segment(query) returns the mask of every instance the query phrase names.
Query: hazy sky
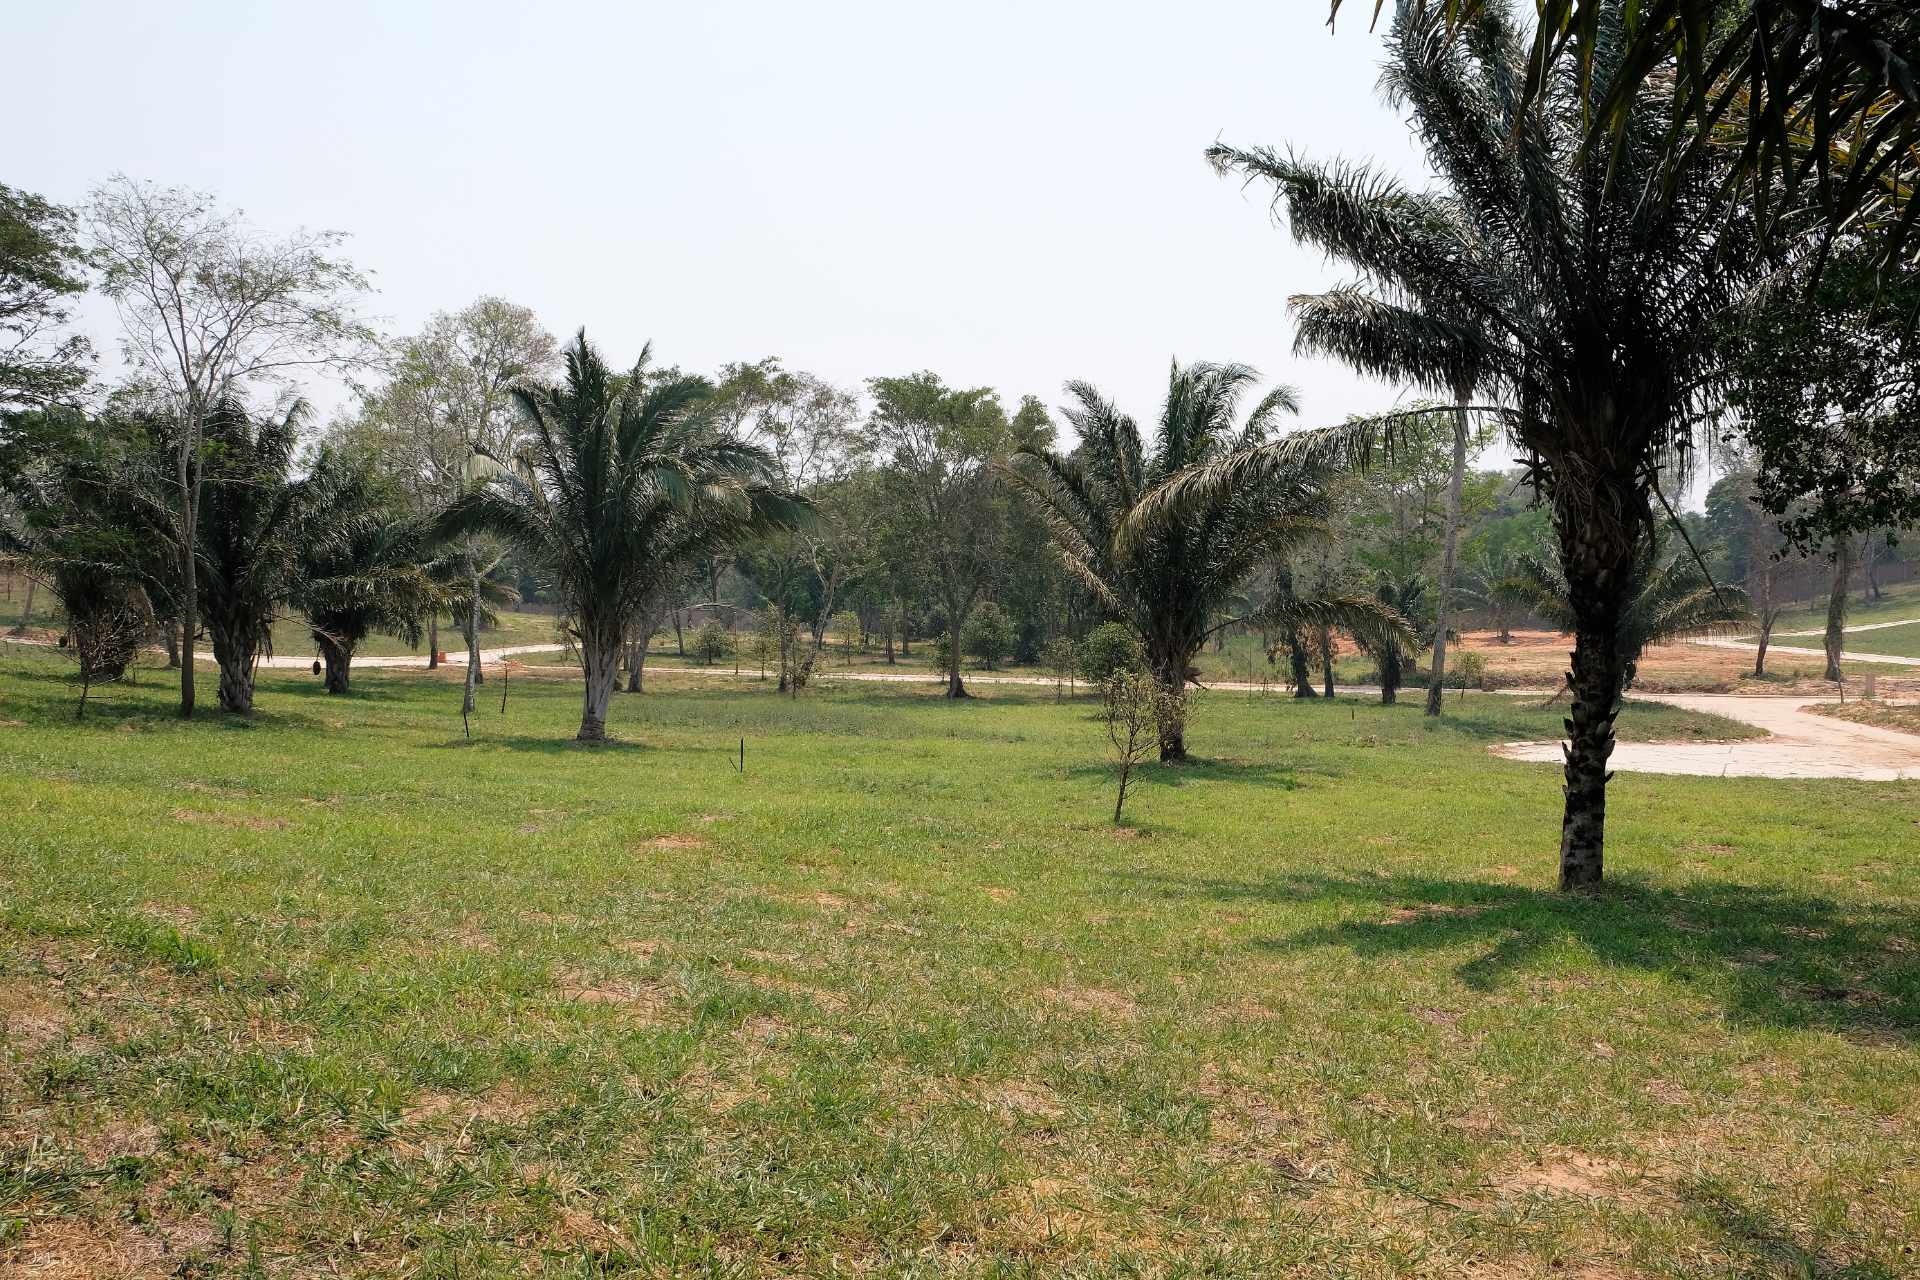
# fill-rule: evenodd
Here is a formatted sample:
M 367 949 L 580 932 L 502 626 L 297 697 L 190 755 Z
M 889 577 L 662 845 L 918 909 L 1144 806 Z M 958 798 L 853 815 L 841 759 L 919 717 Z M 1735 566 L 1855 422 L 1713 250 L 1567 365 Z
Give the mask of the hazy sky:
M 1064 379 L 1089 378 L 1143 418 L 1157 410 L 1168 358 L 1242 360 L 1304 388 L 1308 423 L 1394 403 L 1400 389 L 1361 381 L 1335 364 L 1294 360 L 1285 297 L 1342 278 L 1269 221 L 1266 196 L 1213 176 L 1200 154 L 1209 142 L 1296 144 L 1319 156 L 1369 157 L 1412 176 L 1423 170 L 1404 126 L 1374 93 L 1378 40 L 1365 29 L 1363 6 L 1329 35 L 1323 0 L 932 5 L 889 3 L 498 4 L 412 0 L 310 4 L 66 0 L 14 6 L 5 23 L 16 47 L 14 100 L 48 105 L 11 130 L 1 181 L 71 202 L 112 171 L 211 190 L 265 229 L 340 228 L 380 289 L 368 308 L 396 333 L 490 291 L 530 306 L 561 336 L 582 325 L 620 363 L 651 337 L 661 360 L 700 370 L 772 354 L 842 383 L 929 367 L 951 381 L 1059 402 Z

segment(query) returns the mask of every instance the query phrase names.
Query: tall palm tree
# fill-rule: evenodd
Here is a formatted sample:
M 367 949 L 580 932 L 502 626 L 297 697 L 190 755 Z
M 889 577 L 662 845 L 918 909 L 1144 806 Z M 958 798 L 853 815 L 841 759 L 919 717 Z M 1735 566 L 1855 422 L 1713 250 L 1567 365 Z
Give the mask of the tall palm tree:
M 326 692 L 341 695 L 349 691 L 352 659 L 360 643 L 376 630 L 398 636 L 411 646 L 418 645 L 426 617 L 456 602 L 457 592 L 437 580 L 433 568 L 435 536 L 432 519 L 411 513 L 386 493 L 366 464 L 331 448 L 318 456 L 310 473 L 333 492 L 326 511 L 312 513 L 331 527 L 302 529 L 296 556 L 293 602 L 303 613 L 323 661 Z
M 629 373 L 617 376 L 590 346 L 583 329 L 565 351 L 565 379 L 557 385 L 530 384 L 515 388 L 515 399 L 528 424 L 527 438 L 514 459 L 453 504 L 442 526 L 450 534 L 491 531 L 522 547 L 543 569 L 566 607 L 586 679 L 579 741 L 602 742 L 623 642 L 652 594 L 694 561 L 759 533 L 800 523 L 810 509 L 804 500 L 772 487 L 770 456 L 717 430 L 706 411 L 713 389 L 704 379 L 649 370 L 650 346 Z
M 1398 691 L 1403 686 L 1406 664 L 1417 656 L 1417 648 L 1402 643 L 1399 637 L 1390 633 L 1360 638 L 1361 647 L 1377 662 L 1382 704 L 1396 704 Z M 1430 622 L 1432 611 L 1427 602 L 1428 582 L 1418 574 L 1410 574 L 1399 578 L 1383 571 L 1377 576 L 1375 594 L 1379 602 L 1417 626 Z
M 196 541 L 197 599 L 219 669 L 218 704 L 229 713 L 252 714 L 256 660 L 272 653 L 272 623 L 294 593 L 299 548 L 336 535 L 325 515 L 332 507 L 334 476 L 325 472 L 296 478 L 293 465 L 307 410 L 301 403 L 276 416 L 253 416 L 236 400 L 217 403 L 202 428 L 209 447 L 198 510 L 199 530 Z
M 1617 647 L 1627 660 L 1621 691 L 1631 687 L 1639 657 L 1647 647 L 1703 635 L 1730 634 L 1746 629 L 1752 622 L 1751 604 L 1744 589 L 1716 584 L 1686 551 L 1668 555 L 1663 538 L 1643 541 L 1625 580 L 1627 606 L 1617 615 Z M 1507 594 L 1553 626 L 1572 632 L 1580 623 L 1570 582 L 1551 547 L 1516 556 L 1513 572 L 1502 584 Z
M 1348 428 L 1288 436 L 1287 465 L 1271 467 L 1259 486 L 1220 490 L 1192 509 L 1143 518 L 1139 503 L 1150 491 L 1190 468 L 1221 461 L 1264 441 L 1279 414 L 1297 412 L 1296 392 L 1285 385 L 1269 392 L 1237 426 L 1241 398 L 1259 376 L 1244 364 L 1174 364 L 1151 448 L 1135 422 L 1086 382 L 1067 385 L 1075 406 L 1065 411 L 1081 442 L 1070 455 L 1032 446 L 1015 452 L 1005 468 L 1046 521 L 1064 562 L 1107 609 L 1130 623 L 1141 637 L 1150 670 L 1163 689 L 1179 694 L 1195 673 L 1191 661 L 1215 631 L 1237 624 L 1296 626 L 1325 624 L 1363 631 L 1405 631 L 1404 622 L 1377 602 L 1360 596 L 1307 599 L 1278 595 L 1268 610 L 1239 618 L 1223 611 L 1250 570 L 1331 534 L 1328 485 L 1355 444 Z M 1186 760 L 1184 729 L 1176 710 L 1159 728 L 1162 761 Z
M 1346 261 L 1360 273 L 1353 285 L 1292 301 L 1302 330 L 1361 370 L 1439 389 L 1467 363 L 1481 368 L 1536 487 L 1548 499 L 1575 617 L 1570 750 L 1566 761 L 1560 875 L 1563 890 L 1592 886 L 1602 880 L 1607 770 L 1622 689 L 1631 659 L 1619 643 L 1629 575 L 1652 532 L 1662 469 L 1683 452 L 1718 385 L 1714 326 L 1759 273 L 1750 224 L 1724 216 L 1721 166 L 1705 151 L 1675 165 L 1667 149 L 1672 103 L 1657 80 L 1635 80 L 1617 5 L 1571 36 L 1574 62 L 1592 75 L 1555 74 L 1533 99 L 1524 94 L 1529 46 L 1506 6 L 1488 4 L 1450 31 L 1430 6 L 1410 4 L 1397 11 L 1382 82 L 1390 101 L 1406 109 L 1446 187 L 1419 193 L 1362 166 L 1310 163 L 1270 149 L 1213 148 L 1215 166 L 1274 184 L 1295 234 Z M 1630 105 L 1611 151 L 1581 146 L 1590 110 L 1620 85 L 1631 86 Z M 1424 302 L 1449 298 L 1450 312 L 1437 316 Z

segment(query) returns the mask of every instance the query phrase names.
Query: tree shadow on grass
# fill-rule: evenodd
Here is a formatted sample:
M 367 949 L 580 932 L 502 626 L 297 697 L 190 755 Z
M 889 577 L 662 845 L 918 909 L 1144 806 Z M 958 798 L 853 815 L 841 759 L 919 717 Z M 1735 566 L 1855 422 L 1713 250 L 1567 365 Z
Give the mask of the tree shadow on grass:
M 1815 1246 L 1802 1243 L 1791 1225 L 1770 1218 L 1765 1212 L 1745 1202 L 1732 1187 L 1696 1183 L 1680 1188 L 1684 1211 L 1710 1228 L 1743 1256 L 1753 1274 L 1783 1274 L 1829 1280 L 1892 1280 L 1896 1273 L 1882 1263 L 1870 1260 L 1845 1260 Z
M 1549 950 L 1570 941 L 1590 949 L 1601 966 L 1644 970 L 1692 985 L 1722 1001 L 1730 1017 L 1740 1022 L 1786 1028 L 1823 1029 L 1865 1040 L 1920 1041 L 1920 938 L 1911 914 L 1891 906 L 1852 904 L 1761 886 L 1697 881 L 1676 890 L 1618 877 L 1592 895 L 1440 877 L 1297 874 L 1258 879 L 1200 878 L 1134 873 L 1128 877 L 1169 895 L 1272 903 L 1343 902 L 1354 907 L 1354 918 L 1250 944 L 1276 952 L 1340 946 L 1362 959 L 1467 948 L 1477 952 L 1454 970 L 1464 984 L 1483 991 L 1497 987 Z
M 1148 762 L 1135 767 L 1134 782 L 1176 788 L 1195 783 L 1239 783 L 1291 791 L 1300 788 L 1300 769 L 1290 764 L 1232 759 L 1211 759 L 1192 758 L 1180 764 Z M 1117 766 L 1110 760 L 1065 767 L 1060 776 L 1074 780 L 1100 780 L 1112 783 L 1117 779 Z
M 582 742 L 572 737 L 480 733 L 471 738 L 454 737 L 428 747 L 432 750 L 489 750 L 496 749 L 554 755 L 575 754 L 585 756 L 634 754 L 659 750 L 649 744 L 614 738 L 595 743 Z

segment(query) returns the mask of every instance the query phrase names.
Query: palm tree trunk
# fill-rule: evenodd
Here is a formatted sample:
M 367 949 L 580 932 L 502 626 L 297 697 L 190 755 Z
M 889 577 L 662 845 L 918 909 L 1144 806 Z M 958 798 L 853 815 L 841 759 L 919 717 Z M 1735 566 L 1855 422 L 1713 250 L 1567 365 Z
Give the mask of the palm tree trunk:
M 321 655 L 324 671 L 324 686 L 327 693 L 333 695 L 344 695 L 350 691 L 350 666 L 353 654 L 353 645 L 341 643 L 329 636 L 316 631 L 313 635 Z
M 1156 720 L 1161 763 L 1184 763 L 1188 758 L 1184 743 L 1184 699 L 1185 673 L 1191 661 L 1190 653 L 1162 653 L 1151 656 L 1149 664 L 1155 681 L 1165 698 L 1163 713 Z
M 1615 742 L 1614 727 L 1634 655 L 1622 651 L 1619 633 L 1620 614 L 1628 602 L 1622 598 L 1623 585 L 1629 582 L 1639 528 L 1626 522 L 1593 518 L 1602 496 L 1593 494 L 1585 510 L 1575 513 L 1556 512 L 1556 525 L 1574 620 L 1575 648 L 1568 680 L 1572 703 L 1568 720 L 1569 742 L 1565 748 L 1563 825 L 1559 885 L 1563 891 L 1597 887 L 1603 879 L 1607 767 Z M 1613 509 L 1631 509 L 1623 499 Z
M 1324 696 L 1330 699 L 1335 698 L 1334 665 L 1333 657 L 1334 641 L 1331 628 L 1322 626 L 1319 633 L 1320 652 L 1323 666 Z
M 1456 562 L 1467 447 L 1468 424 L 1465 394 L 1460 394 L 1455 416 L 1452 464 L 1446 504 L 1442 558 L 1437 586 L 1435 626 L 1430 674 L 1425 711 L 1426 716 L 1436 717 L 1441 714 L 1443 701 L 1447 639 L 1450 622 L 1450 610 Z
M 177 620 L 170 620 L 163 626 L 163 637 L 167 658 L 168 669 L 177 669 L 181 662 L 179 638 L 179 628 Z
M 478 583 L 476 574 L 473 586 L 476 596 L 469 611 L 461 619 L 463 635 L 466 643 L 466 667 L 463 691 L 463 716 L 470 716 L 476 709 L 475 689 L 478 682 L 479 654 L 477 641 Z
M 216 624 L 210 626 L 215 659 L 219 668 L 218 700 L 222 709 L 230 713 L 248 715 L 252 713 L 256 652 L 250 629 L 243 626 L 236 628 Z
M 1853 549 L 1850 536 L 1836 541 L 1833 557 L 1833 575 L 1828 606 L 1824 643 L 1826 658 L 1825 680 L 1836 682 L 1843 681 L 1841 657 L 1844 647 L 1844 628 L 1849 609 L 1848 593 L 1853 561 Z
M 429 614 L 428 655 L 428 670 L 436 669 L 439 665 L 439 653 L 438 622 L 437 613 Z
M 1304 635 L 1297 632 L 1287 644 L 1295 698 L 1317 698 L 1319 693 L 1313 688 L 1311 672 L 1307 656 Z
M 617 676 L 621 638 L 617 632 L 610 634 L 603 628 L 583 626 L 579 637 L 584 680 L 583 713 L 577 741 L 599 743 L 606 739 L 606 722 L 611 695 Z

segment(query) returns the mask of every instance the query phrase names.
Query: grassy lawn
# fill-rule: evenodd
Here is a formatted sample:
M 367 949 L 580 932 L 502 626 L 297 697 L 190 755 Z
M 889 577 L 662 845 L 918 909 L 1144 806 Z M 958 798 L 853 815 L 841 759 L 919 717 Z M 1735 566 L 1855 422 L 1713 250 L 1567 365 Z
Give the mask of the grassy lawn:
M 1807 708 L 1816 713 L 1861 724 L 1911 733 L 1920 734 L 1920 706 L 1912 703 L 1890 704 L 1878 701 L 1866 702 L 1857 700 L 1845 704 L 1826 703 Z
M 1920 658 L 1920 621 L 1909 625 L 1886 627 L 1869 631 L 1847 631 L 1844 643 L 1849 650 L 1892 656 Z M 1819 647 L 1822 641 L 1817 637 L 1783 641 L 1783 643 Z
M 1092 705 L 1005 686 L 953 707 L 917 686 L 831 685 L 792 701 L 755 686 L 665 678 L 613 707 L 617 747 L 577 749 L 578 684 L 549 674 L 519 679 L 464 740 L 449 683 L 370 670 L 344 700 L 293 674 L 262 673 L 258 719 L 175 721 L 165 687 L 117 688 L 78 726 L 58 659 L 13 655 L 0 680 L 0 1268 L 35 1274 L 1163 1276 L 1889 1276 L 1914 1274 L 1920 1202 L 1920 785 L 1620 776 L 1613 785 L 1610 890 L 1580 901 L 1551 893 L 1559 801 L 1556 770 L 1489 758 L 1489 742 L 1554 736 L 1562 711 L 1476 694 L 1436 726 L 1414 707 L 1204 696 L 1189 741 L 1206 762 L 1148 774 L 1118 831 Z M 1713 718 L 1635 704 L 1622 729 L 1641 738 L 1711 734 Z
M 1886 587 L 1882 600 L 1863 604 L 1856 589 L 1847 617 L 1849 627 L 1920 618 L 1920 578 Z M 1826 601 L 1823 593 L 1820 599 L 1812 608 L 1798 609 L 1783 613 L 1776 623 L 1776 631 L 1824 628 L 1826 621 Z M 1858 647 L 1866 648 L 1863 636 Z

